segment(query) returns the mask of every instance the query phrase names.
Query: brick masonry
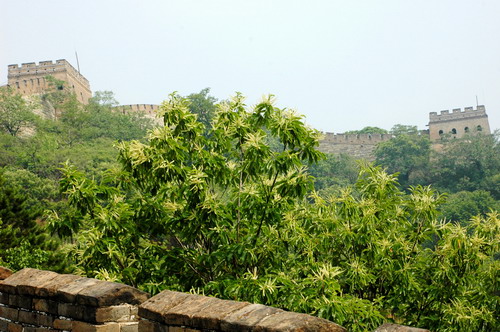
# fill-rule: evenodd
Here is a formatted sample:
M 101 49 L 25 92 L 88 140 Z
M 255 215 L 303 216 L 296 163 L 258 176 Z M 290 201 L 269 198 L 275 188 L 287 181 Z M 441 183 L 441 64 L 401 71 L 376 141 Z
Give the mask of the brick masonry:
M 295 331 L 306 332 L 342 332 L 346 329 L 330 321 L 309 315 L 285 311 L 277 308 L 245 302 L 228 301 L 215 298 L 170 291 L 165 291 L 153 297 L 146 293 L 127 285 L 82 277 L 26 268 L 5 278 L 0 284 L 0 332 L 38 332 L 61 331 L 86 332 L 223 332 L 250 331 L 273 332 Z M 392 324 L 385 324 L 378 328 L 376 332 L 424 332 L 428 330 L 419 329 Z

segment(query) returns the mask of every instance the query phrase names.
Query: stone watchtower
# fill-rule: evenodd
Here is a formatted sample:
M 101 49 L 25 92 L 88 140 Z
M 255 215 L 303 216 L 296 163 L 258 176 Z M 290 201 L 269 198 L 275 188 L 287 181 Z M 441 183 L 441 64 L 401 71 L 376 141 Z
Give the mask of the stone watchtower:
M 46 93 L 50 89 L 49 84 L 45 78 L 50 75 L 58 80 L 64 81 L 67 84 L 56 88 L 61 89 L 68 89 L 76 95 L 78 101 L 86 105 L 93 94 L 91 93 L 89 81 L 74 68 L 70 63 L 63 59 L 54 62 L 50 61 L 40 61 L 38 65 L 34 62 L 30 63 L 24 63 L 20 66 L 16 64 L 8 65 L 8 85 L 22 95 L 29 95 Z
M 483 105 L 478 105 L 476 110 L 471 107 L 466 107 L 462 112 L 460 108 L 458 109 L 453 109 L 451 114 L 448 110 L 441 111 L 439 115 L 435 112 L 431 112 L 428 126 L 429 126 L 430 141 L 438 141 L 446 135 L 449 135 L 454 138 L 461 138 L 468 134 L 479 134 L 477 133 L 491 134 L 487 114 Z

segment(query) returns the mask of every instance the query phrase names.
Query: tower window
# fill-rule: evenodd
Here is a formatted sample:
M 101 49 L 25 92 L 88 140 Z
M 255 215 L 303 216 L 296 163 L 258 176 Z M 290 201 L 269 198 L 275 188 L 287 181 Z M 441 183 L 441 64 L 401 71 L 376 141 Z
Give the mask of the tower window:
M 438 132 L 440 136 L 444 134 L 443 130 L 439 130 L 439 132 Z
M 457 131 L 454 127 L 451 131 L 452 134 L 456 135 L 457 133 Z
M 464 130 L 466 133 L 469 133 L 470 129 L 469 131 L 469 127 L 465 127 Z
M 477 127 L 477 131 L 482 131 L 482 128 L 479 124 Z

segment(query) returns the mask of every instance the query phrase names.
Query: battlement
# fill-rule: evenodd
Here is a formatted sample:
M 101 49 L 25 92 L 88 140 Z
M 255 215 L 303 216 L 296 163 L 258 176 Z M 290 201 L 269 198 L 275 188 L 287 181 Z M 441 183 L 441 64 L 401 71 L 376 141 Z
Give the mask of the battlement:
M 476 117 L 487 117 L 485 107 L 484 105 L 478 105 L 476 110 L 472 107 L 465 107 L 463 111 L 459 108 L 453 109 L 450 114 L 450 110 L 442 110 L 439 115 L 437 112 L 430 112 L 429 115 L 430 123 L 449 121 L 453 121 L 461 119 Z
M 373 160 L 374 156 L 373 153 L 377 144 L 381 142 L 387 141 L 393 138 L 393 135 L 389 134 L 346 134 L 342 133 L 336 134 L 328 132 L 325 132 L 322 139 L 320 141 L 319 150 L 325 153 L 341 154 L 340 153 L 349 155 L 359 159 Z
M 441 111 L 439 115 L 436 111 L 429 114 L 429 132 L 430 140 L 434 142 L 439 141 L 447 137 L 457 138 L 461 138 L 467 135 L 486 134 L 490 134 L 490 131 L 488 119 L 484 105 L 478 105 L 476 109 L 472 107 L 465 107 L 463 111 L 459 108 L 453 109 L 452 111 L 446 110 Z
M 393 134 L 348 134 L 340 133 L 336 134 L 328 132 L 323 133 L 324 137 L 321 142 L 329 142 L 333 144 L 378 144 L 376 143 L 389 140 L 393 138 Z
M 131 104 L 127 105 L 120 105 L 112 108 L 114 111 L 124 113 L 122 114 L 141 113 L 145 116 L 143 117 L 150 119 L 154 124 L 159 126 L 163 125 L 163 119 L 157 116 L 157 111 L 160 105 L 152 104 Z
M 37 64 L 33 62 L 19 64 L 12 64 L 8 66 L 8 85 L 24 95 L 31 95 L 47 93 L 52 88 L 50 82 L 46 80 L 46 76 L 51 76 L 56 79 L 65 82 L 65 89 L 72 91 L 77 97 L 80 102 L 86 104 L 92 95 L 90 87 L 89 81 L 67 61 L 63 58 L 55 61 L 41 61 Z
M 128 105 L 121 105 L 114 107 L 114 109 L 123 113 L 130 112 L 142 112 L 148 115 L 150 115 L 155 116 L 157 109 L 158 111 L 159 105 L 153 104 L 130 104 Z
M 66 71 L 70 75 L 83 84 L 89 86 L 89 81 L 74 68 L 67 60 L 63 59 L 59 59 L 54 62 L 52 61 L 40 61 L 38 65 L 35 62 L 23 63 L 19 66 L 18 64 L 14 64 L 8 65 L 8 76 L 9 80 L 14 79 L 19 79 L 23 76 L 44 75 L 42 76 L 52 75 L 56 72 L 61 72 Z

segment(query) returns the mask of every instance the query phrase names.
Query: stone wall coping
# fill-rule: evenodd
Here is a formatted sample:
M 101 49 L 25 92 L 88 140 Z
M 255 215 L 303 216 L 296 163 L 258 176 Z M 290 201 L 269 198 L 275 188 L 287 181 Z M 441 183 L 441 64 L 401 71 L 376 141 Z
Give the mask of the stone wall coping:
M 139 316 L 167 326 L 183 326 L 191 328 L 229 332 L 244 331 L 285 331 L 320 332 L 325 331 L 340 332 L 346 331 L 343 327 L 324 319 L 300 313 L 289 312 L 276 308 L 245 302 L 238 302 L 210 297 L 176 292 L 166 290 L 139 305 Z
M 13 274 L 4 280 L 0 281 L 0 292 L 15 295 L 35 296 L 67 303 L 72 303 L 94 307 L 119 305 L 120 304 L 139 304 L 148 299 L 150 295 L 133 287 L 123 284 L 64 274 L 60 274 L 49 271 L 45 271 L 29 268 L 27 268 Z
M 325 319 L 305 314 L 286 311 L 278 308 L 246 302 L 240 302 L 199 295 L 166 290 L 150 298 L 148 294 L 125 284 L 104 281 L 73 275 L 27 268 L 14 273 L 8 269 L 0 267 L 0 272 L 7 276 L 4 280 L 0 280 L 0 331 L 18 331 L 61 330 L 75 332 L 146 332 L 187 331 L 200 332 L 204 331 L 225 332 L 283 332 L 287 331 L 308 332 L 346 332 L 345 328 Z M 379 327 L 373 332 L 429 332 L 429 330 L 387 323 Z

